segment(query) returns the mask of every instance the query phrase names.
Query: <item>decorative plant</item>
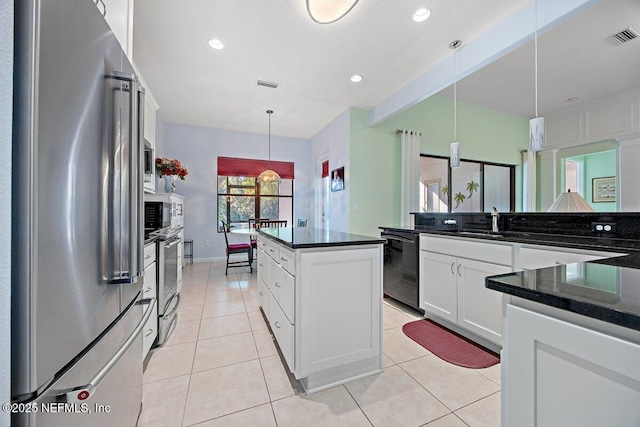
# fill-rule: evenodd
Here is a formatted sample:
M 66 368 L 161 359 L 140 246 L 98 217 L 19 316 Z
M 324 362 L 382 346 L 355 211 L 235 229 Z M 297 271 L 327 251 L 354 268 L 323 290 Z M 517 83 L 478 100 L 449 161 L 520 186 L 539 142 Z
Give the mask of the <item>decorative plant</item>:
M 454 200 L 456 203 L 455 209 L 456 208 L 457 208 L 461 202 L 462 204 L 466 198 L 466 196 L 460 192 L 459 192 L 454 195 Z
M 181 162 L 176 159 L 160 158 L 156 158 L 156 170 L 160 178 L 167 175 L 174 175 L 178 176 L 181 180 L 185 180 L 185 176 L 188 175 L 188 170 L 183 166 Z
M 444 195 L 447 195 L 449 191 L 449 189 L 447 185 L 446 185 L 442 187 L 442 190 L 441 190 Z
M 469 193 L 469 196 L 466 198 L 470 198 L 472 196 L 473 192 L 475 192 L 478 190 L 479 184 L 475 182 L 473 180 L 468 183 L 466 188 Z

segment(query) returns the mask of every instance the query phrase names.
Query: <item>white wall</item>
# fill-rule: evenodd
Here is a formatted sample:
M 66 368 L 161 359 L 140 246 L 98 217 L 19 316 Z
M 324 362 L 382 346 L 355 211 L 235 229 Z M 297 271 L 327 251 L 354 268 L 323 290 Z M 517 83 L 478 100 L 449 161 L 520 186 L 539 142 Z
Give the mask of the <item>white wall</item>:
M 176 193 L 186 197 L 185 206 L 185 237 L 194 240 L 194 261 L 225 257 L 225 247 L 224 236 L 216 231 L 217 219 L 217 160 L 218 156 L 245 158 L 266 159 L 268 155 L 268 135 L 224 130 L 171 123 L 165 123 L 163 149 L 157 154 L 163 157 L 176 158 L 184 164 L 189 173 L 185 181 L 177 181 Z M 310 218 L 311 212 L 310 208 L 312 200 L 309 180 L 309 140 L 280 137 L 271 135 L 271 160 L 295 162 L 294 218 Z M 230 240 L 248 240 L 243 236 L 231 236 Z M 159 181 L 156 188 L 161 189 L 163 184 Z M 204 246 L 205 239 L 209 241 L 209 247 Z
M 330 171 L 340 167 L 345 167 L 345 174 L 344 178 L 345 190 L 330 193 L 329 202 L 329 222 L 331 230 L 349 232 L 350 171 L 349 158 L 350 128 L 350 117 L 349 110 L 346 110 L 319 132 L 311 140 L 311 152 L 309 158 L 309 170 L 310 196 L 320 192 L 321 175 L 318 165 L 319 159 L 328 154 Z M 320 227 L 315 218 L 316 207 L 315 202 L 318 197 L 313 196 L 311 200 L 313 204 L 309 217 L 310 221 L 309 226 L 314 227 Z
M 0 4 L 0 83 L 0 127 L 0 164 L 4 165 L 0 170 L 0 192 L 3 202 L 0 206 L 0 217 L 6 219 L 0 222 L 0 233 L 3 237 L 0 241 L 0 403 L 10 402 L 10 357 L 11 353 L 10 338 L 10 320 L 11 250 L 10 246 L 11 226 L 11 160 L 13 76 L 13 30 L 14 4 L 13 0 L 3 0 Z M 0 425 L 8 426 L 10 422 L 9 414 L 0 411 Z

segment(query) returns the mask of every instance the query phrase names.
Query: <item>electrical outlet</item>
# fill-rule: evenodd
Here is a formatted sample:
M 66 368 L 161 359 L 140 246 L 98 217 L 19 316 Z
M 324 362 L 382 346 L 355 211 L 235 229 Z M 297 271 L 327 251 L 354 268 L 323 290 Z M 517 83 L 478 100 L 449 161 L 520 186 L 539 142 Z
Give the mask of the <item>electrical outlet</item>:
M 209 247 L 209 240 L 204 240 L 204 245 L 205 247 Z
M 594 222 L 591 224 L 591 228 L 592 232 L 601 233 L 614 233 L 615 231 L 615 223 L 603 222 Z

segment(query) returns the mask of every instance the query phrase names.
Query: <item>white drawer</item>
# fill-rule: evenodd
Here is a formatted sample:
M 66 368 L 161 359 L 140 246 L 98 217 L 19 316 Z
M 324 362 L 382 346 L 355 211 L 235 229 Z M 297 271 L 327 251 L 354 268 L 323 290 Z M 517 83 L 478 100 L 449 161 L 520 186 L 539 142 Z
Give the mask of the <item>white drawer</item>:
M 257 272 L 258 276 L 262 278 L 266 282 L 270 281 L 268 276 L 269 270 L 269 259 L 268 257 L 262 248 L 258 247 L 257 252 L 258 250 L 257 257 Z
M 479 239 L 451 237 L 436 237 L 424 234 L 420 236 L 420 249 L 432 252 L 439 253 L 464 258 L 508 266 L 512 266 L 512 243 L 503 243 L 489 242 Z
M 279 245 L 273 242 L 269 241 L 266 245 L 265 253 L 278 262 L 279 260 Z
M 258 297 L 261 306 L 268 321 L 270 317 L 269 308 L 270 296 L 270 292 L 265 283 L 263 279 L 259 276 L 257 285 L 258 293 Z
M 278 266 L 273 279 L 273 285 L 271 291 L 278 302 L 282 310 L 288 319 L 290 323 L 294 324 L 295 322 L 294 316 L 295 310 L 295 278 L 282 268 L 283 267 Z
M 145 269 L 152 263 L 156 261 L 156 243 L 154 242 L 150 244 L 149 244 L 144 247 L 144 265 Z
M 156 264 L 154 263 L 145 268 L 145 272 L 142 289 L 143 294 L 142 295 L 142 299 L 157 297 L 157 281 Z
M 296 266 L 295 259 L 295 253 L 292 251 L 283 247 L 279 247 L 279 259 L 278 261 L 283 268 L 291 274 L 295 276 L 296 272 L 295 270 Z
M 143 357 L 146 357 L 157 335 L 158 321 L 157 306 L 157 302 L 154 306 L 153 311 L 151 315 L 145 324 L 142 334 L 143 336 Z
M 279 347 L 288 365 L 290 371 L 294 372 L 294 367 L 293 363 L 294 359 L 294 327 L 290 324 L 285 315 L 272 294 L 270 294 L 270 324 Z

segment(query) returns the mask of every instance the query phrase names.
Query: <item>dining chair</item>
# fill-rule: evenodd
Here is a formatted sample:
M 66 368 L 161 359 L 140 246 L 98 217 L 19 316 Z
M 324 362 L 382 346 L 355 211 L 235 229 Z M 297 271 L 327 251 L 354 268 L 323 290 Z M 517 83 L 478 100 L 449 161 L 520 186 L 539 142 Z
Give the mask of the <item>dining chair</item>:
M 265 221 L 270 220 L 267 218 L 249 218 L 248 221 L 248 225 L 249 229 L 254 229 L 259 228 L 259 224 L 263 221 Z M 253 235 L 249 235 L 250 243 L 251 247 L 252 245 L 252 249 L 254 252 L 254 256 L 257 256 L 257 236 Z
M 286 227 L 287 225 L 287 220 L 263 220 L 265 221 L 260 221 L 259 226 L 261 228 L 282 227 Z
M 230 232 L 227 224 L 223 222 L 224 235 L 225 239 L 226 247 L 226 255 L 227 259 L 226 264 L 225 275 L 227 275 L 229 267 L 233 268 L 247 266 L 250 268 L 250 272 L 252 273 L 252 265 L 253 251 L 252 247 L 250 243 L 235 243 L 231 244 L 229 243 L 227 234 Z M 247 255 L 247 259 L 245 262 L 244 260 L 230 261 L 230 255 L 239 254 L 244 254 L 245 252 Z
M 298 219 L 297 222 L 297 227 L 306 227 L 307 225 L 307 219 Z

